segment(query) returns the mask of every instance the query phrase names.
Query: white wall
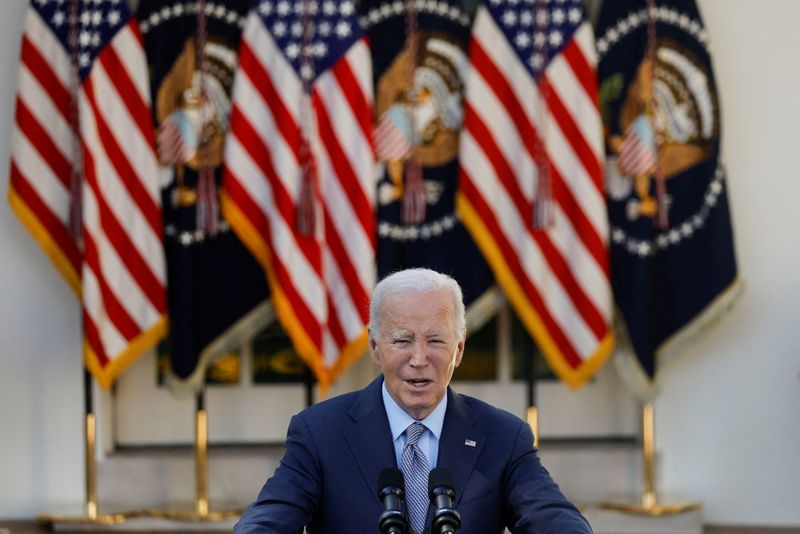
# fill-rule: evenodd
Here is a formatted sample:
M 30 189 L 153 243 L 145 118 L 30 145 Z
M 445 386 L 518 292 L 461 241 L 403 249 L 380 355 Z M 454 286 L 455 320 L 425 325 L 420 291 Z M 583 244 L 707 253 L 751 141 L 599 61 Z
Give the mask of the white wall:
M 794 170 L 800 149 L 794 146 L 800 121 L 800 74 L 795 57 L 800 47 L 800 33 L 796 29 L 800 8 L 797 0 L 699 0 L 710 33 L 723 112 L 724 157 L 727 162 L 740 269 L 747 290 L 731 314 L 661 374 L 662 393 L 656 403 L 656 439 L 659 489 L 664 493 L 703 502 L 705 519 L 714 523 L 800 525 L 800 323 L 800 252 L 797 237 L 800 233 L 800 180 Z M 0 518 L 27 517 L 83 500 L 82 382 L 79 358 L 80 344 L 78 302 L 4 203 L 0 204 L 0 428 Z M 0 189 L 7 190 L 8 139 L 11 126 L 21 27 L 25 8 L 24 0 L 2 0 L 0 16 Z
M 0 170 L 0 187 L 3 196 L 0 215 L 0 517 L 31 516 L 42 509 L 56 506 L 68 499 L 79 504 L 83 501 L 82 422 L 83 412 L 79 347 L 80 339 L 80 319 L 78 301 L 10 210 L 5 199 L 8 182 L 9 160 L 8 156 L 22 23 L 26 5 L 22 0 L 4 0 L 0 9 Z
M 706 517 L 717 522 L 800 525 L 800 321 L 800 209 L 800 173 L 798 139 L 800 120 L 800 73 L 795 56 L 800 49 L 800 3 L 795 0 L 700 0 L 700 6 L 709 31 L 717 81 L 720 88 L 723 130 L 723 155 L 727 168 L 740 273 L 746 285 L 740 301 L 728 316 L 661 375 L 662 393 L 656 404 L 656 441 L 661 454 L 660 479 L 662 489 L 703 501 Z

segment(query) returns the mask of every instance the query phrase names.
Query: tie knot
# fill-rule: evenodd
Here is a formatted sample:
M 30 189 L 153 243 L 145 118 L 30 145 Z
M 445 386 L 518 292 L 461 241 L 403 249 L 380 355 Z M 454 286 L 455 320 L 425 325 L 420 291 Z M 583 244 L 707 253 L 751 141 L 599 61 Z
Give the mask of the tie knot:
M 407 440 L 407 445 L 411 446 L 415 446 L 426 429 L 424 425 L 418 422 L 415 422 L 408 426 L 405 432 Z

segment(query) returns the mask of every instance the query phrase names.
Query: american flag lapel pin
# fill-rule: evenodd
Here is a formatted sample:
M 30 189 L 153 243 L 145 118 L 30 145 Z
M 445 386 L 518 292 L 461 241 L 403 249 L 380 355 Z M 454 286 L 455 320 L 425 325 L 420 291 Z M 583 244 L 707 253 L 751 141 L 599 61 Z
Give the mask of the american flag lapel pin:
M 466 438 L 464 444 L 467 446 L 475 448 L 477 444 L 475 440 L 467 439 Z

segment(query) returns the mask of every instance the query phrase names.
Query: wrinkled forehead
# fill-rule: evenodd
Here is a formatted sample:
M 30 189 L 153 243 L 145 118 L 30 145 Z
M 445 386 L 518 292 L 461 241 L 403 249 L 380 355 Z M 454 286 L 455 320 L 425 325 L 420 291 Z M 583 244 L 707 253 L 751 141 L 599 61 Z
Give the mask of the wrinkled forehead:
M 455 318 L 455 312 L 452 297 L 448 289 L 422 290 L 408 290 L 400 292 L 395 292 L 385 295 L 380 310 L 380 322 L 387 325 L 391 323 L 394 327 L 405 322 L 433 322 L 446 324 L 450 328 L 454 328 Z

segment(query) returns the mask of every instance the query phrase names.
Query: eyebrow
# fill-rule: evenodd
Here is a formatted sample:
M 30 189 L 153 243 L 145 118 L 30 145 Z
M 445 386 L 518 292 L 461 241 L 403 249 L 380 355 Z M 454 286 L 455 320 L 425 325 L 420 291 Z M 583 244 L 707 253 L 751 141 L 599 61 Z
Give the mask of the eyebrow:
M 389 333 L 388 338 L 392 340 L 397 340 L 410 337 L 415 337 L 413 332 L 405 330 L 397 330 Z M 437 338 L 444 338 L 448 336 L 446 331 L 435 330 L 433 331 L 422 333 L 422 337 L 426 339 Z
M 391 339 L 399 339 L 404 337 L 408 337 L 412 336 L 412 333 L 408 331 L 404 330 L 397 330 L 391 332 L 388 337 Z

